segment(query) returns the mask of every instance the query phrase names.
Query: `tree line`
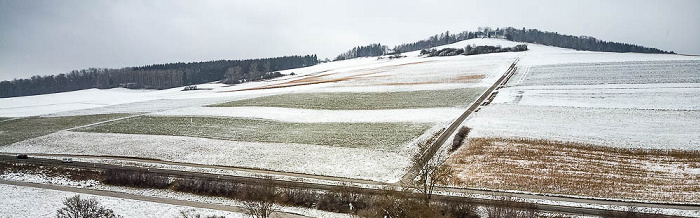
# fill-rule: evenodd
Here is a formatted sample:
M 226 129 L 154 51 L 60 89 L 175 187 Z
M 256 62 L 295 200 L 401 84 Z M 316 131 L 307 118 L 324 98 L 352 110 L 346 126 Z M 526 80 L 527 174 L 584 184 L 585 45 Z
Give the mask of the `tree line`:
M 476 31 L 464 31 L 456 34 L 452 34 L 448 31 L 444 33 L 436 34 L 426 39 L 410 43 L 406 43 L 398 45 L 388 51 L 384 45 L 382 50 L 378 47 L 372 47 L 378 51 L 373 53 L 359 52 L 355 52 L 361 49 L 367 49 L 373 45 L 377 46 L 380 44 L 372 44 L 368 46 L 364 46 L 356 47 L 351 50 L 340 55 L 335 60 L 342 60 L 359 57 L 365 57 L 378 56 L 386 54 L 398 54 L 408 52 L 428 49 L 469 39 L 478 38 L 504 38 L 512 41 L 543 44 L 544 45 L 588 51 L 625 52 L 675 54 L 673 52 L 626 43 L 611 42 L 601 40 L 587 36 L 575 36 L 560 34 L 556 32 L 548 32 L 535 29 L 525 29 L 519 30 L 512 27 L 491 29 L 490 27 L 481 27 Z M 378 52 L 383 50 L 383 53 Z
M 385 46 L 380 45 L 382 44 L 369 44 L 371 45 L 363 46 L 359 46 L 337 56 L 334 60 L 335 61 L 348 59 L 360 57 L 371 57 L 380 56 L 385 54 L 388 48 Z
M 276 71 L 310 66 L 319 63 L 317 55 L 307 55 L 305 56 L 289 56 L 259 59 L 235 60 L 223 60 L 199 62 L 158 64 L 136 67 L 130 67 L 118 69 L 94 68 L 75 70 L 65 74 L 42 76 L 33 76 L 27 79 L 18 79 L 0 82 L 0 98 L 46 94 L 95 88 L 104 89 L 117 87 L 155 89 L 164 89 L 187 85 L 198 84 L 217 81 L 233 84 L 272 78 L 283 75 Z
M 664 51 L 659 49 L 640 46 L 635 44 L 612 42 L 600 40 L 593 37 L 585 36 L 579 36 L 565 35 L 554 32 L 548 32 L 535 29 L 526 29 L 524 28 L 520 30 L 511 27 L 505 28 L 505 36 L 507 40 L 522 42 L 535 43 L 557 47 L 588 51 L 619 52 L 653 53 L 670 54 L 676 54 L 671 51 Z

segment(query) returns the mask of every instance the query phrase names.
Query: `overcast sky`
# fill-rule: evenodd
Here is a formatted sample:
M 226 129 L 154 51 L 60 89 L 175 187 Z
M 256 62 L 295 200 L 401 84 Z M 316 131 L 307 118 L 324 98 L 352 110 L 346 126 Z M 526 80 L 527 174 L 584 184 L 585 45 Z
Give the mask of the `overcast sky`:
M 157 1 L 103 0 L 53 1 L 16 0 L 0 0 L 0 80 L 61 73 L 92 67 L 116 68 L 159 63 L 256 58 L 289 55 L 317 54 L 321 58 L 331 58 L 352 47 L 377 42 L 391 46 L 406 42 L 413 42 L 444 31 L 458 32 L 476 29 L 481 26 L 500 27 L 533 28 L 573 35 L 589 35 L 603 40 L 625 42 L 688 54 L 700 54 L 700 0 L 669 0 L 649 1 L 639 0 L 565 1 L 556 0 L 546 1 L 468 1 L 464 0 L 444 1 L 432 0 L 418 1 L 396 0 L 304 1 L 300 0 L 260 1 L 183 1 L 163 0 Z

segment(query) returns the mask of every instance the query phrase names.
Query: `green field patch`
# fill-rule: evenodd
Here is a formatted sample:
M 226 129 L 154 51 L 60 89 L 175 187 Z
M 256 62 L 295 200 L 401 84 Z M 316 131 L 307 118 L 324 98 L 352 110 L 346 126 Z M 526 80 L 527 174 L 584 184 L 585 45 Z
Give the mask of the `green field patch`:
M 107 123 L 100 125 L 83 128 L 76 131 L 108 133 L 138 134 L 183 136 L 253 142 L 290 143 L 309 144 L 344 147 L 394 150 L 424 133 L 431 126 L 427 124 L 403 123 L 291 123 L 257 119 L 205 117 L 176 117 L 142 116 Z
M 359 93 L 347 92 L 325 93 L 297 93 L 268 96 L 211 105 L 213 107 L 238 107 L 247 106 L 270 107 L 277 107 L 311 109 L 344 110 L 369 110 L 392 109 L 417 108 L 452 107 L 466 107 L 483 93 L 486 88 L 466 88 L 462 89 L 432 90 L 397 92 L 365 92 Z
M 0 122 L 0 145 L 7 145 L 28 139 L 50 134 L 58 131 L 99 122 L 105 121 L 122 117 L 128 116 L 128 114 L 103 114 L 101 115 L 69 116 L 61 117 L 29 117 L 10 120 L 7 120 Z

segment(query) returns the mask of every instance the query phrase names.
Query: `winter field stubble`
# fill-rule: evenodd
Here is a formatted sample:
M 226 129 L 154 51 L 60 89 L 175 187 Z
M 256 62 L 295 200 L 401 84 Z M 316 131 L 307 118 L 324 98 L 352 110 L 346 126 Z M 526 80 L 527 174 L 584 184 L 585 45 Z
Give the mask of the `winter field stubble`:
M 526 139 L 484 138 L 472 138 L 446 162 L 455 169 L 453 183 L 460 186 L 506 190 L 515 190 L 540 193 L 549 193 L 607 198 L 675 202 L 700 202 L 700 151 L 613 148 L 579 143 Z

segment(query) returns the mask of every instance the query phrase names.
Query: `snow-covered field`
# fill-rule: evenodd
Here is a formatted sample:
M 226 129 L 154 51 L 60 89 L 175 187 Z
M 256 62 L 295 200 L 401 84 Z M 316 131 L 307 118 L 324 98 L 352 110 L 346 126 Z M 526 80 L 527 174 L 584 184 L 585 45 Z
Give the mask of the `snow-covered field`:
M 3 193 L 0 197 L 0 217 L 55 217 L 57 210 L 64 207 L 63 203 L 64 199 L 75 196 L 77 193 L 55 190 L 0 184 L 0 192 Z M 180 215 L 181 211 L 189 211 L 195 214 L 201 214 L 207 216 L 213 215 L 231 217 L 247 217 L 246 215 L 239 213 L 174 205 L 159 203 L 134 200 L 85 194 L 79 194 L 82 200 L 92 198 L 100 202 L 101 205 L 112 210 L 118 215 L 125 217 L 176 217 Z
M 518 64 L 519 70 L 498 93 L 491 105 L 484 107 L 467 121 L 467 125 L 474 127 L 472 137 L 520 137 L 579 142 L 627 148 L 644 148 L 700 150 L 700 125 L 696 125 L 700 118 L 700 57 L 675 55 L 633 54 L 594 52 L 585 52 L 551 48 L 547 48 L 544 52 L 529 52 Z M 533 51 L 537 51 L 539 46 L 532 45 Z
M 296 74 L 265 81 L 246 83 L 232 86 L 214 83 L 197 85 L 211 90 L 183 91 L 179 88 L 160 90 L 95 89 L 36 96 L 0 99 L 0 117 L 30 116 L 34 115 L 55 116 L 119 113 L 144 113 L 151 117 L 221 117 L 262 119 L 293 123 L 376 123 L 395 122 L 428 123 L 433 127 L 420 137 L 425 137 L 463 112 L 462 107 L 422 105 L 418 107 L 370 110 L 359 108 L 336 110 L 331 109 L 247 106 L 243 107 L 204 107 L 213 104 L 293 93 L 377 93 L 428 90 L 450 90 L 487 87 L 501 75 L 515 59 L 520 58 L 517 73 L 499 93 L 490 106 L 483 107 L 466 122 L 475 129 L 471 136 L 513 136 L 584 142 L 621 147 L 652 148 L 700 149 L 700 129 L 695 121 L 700 120 L 700 77 L 698 73 L 700 58 L 691 56 L 586 52 L 530 44 L 530 51 L 469 56 L 419 58 L 418 52 L 404 53 L 409 57 L 398 59 L 359 58 L 282 71 Z M 404 171 L 413 150 L 411 145 L 400 145 L 401 149 L 392 151 L 377 149 L 346 148 L 307 144 L 246 142 L 171 136 L 99 133 L 83 133 L 64 131 L 0 148 L 5 152 L 55 153 L 128 156 L 154 158 L 172 161 L 237 166 L 386 181 L 396 181 Z M 519 43 L 498 39 L 475 39 L 444 46 L 458 48 L 471 44 L 513 46 Z M 465 106 L 474 99 L 464 99 Z
M 700 119 L 700 111 L 670 110 L 650 110 L 564 107 L 554 106 L 537 106 L 510 104 L 491 104 L 474 115 L 466 124 L 474 128 L 470 136 L 475 137 L 522 137 L 563 141 L 571 141 L 628 148 L 682 149 L 693 150 L 700 150 L 700 125 L 696 125 Z
M 617 84 L 595 85 L 571 85 L 531 86 L 518 86 L 501 89 L 493 103 L 542 106 L 578 107 L 587 108 L 605 108 L 663 110 L 700 110 L 700 83 L 667 83 L 665 84 Z
M 205 217 L 215 215 L 231 218 L 240 217 L 251 217 L 242 213 L 161 203 L 94 195 L 74 192 L 12 185 L 0 184 L 0 192 L 5 193 L 0 199 L 0 217 L 53 217 L 58 209 L 63 207 L 62 201 L 66 198 L 81 195 L 82 199 L 94 198 L 107 208 L 111 209 L 118 215 L 125 217 L 179 217 L 183 211 L 191 215 L 201 215 Z M 223 197 L 212 197 L 174 191 L 169 189 L 148 189 L 106 185 L 94 180 L 78 181 L 63 177 L 49 176 L 43 174 L 13 173 L 0 174 L 0 179 L 11 181 L 77 188 L 120 193 L 135 196 L 153 197 L 165 200 L 170 199 L 178 201 L 185 201 L 230 207 L 244 207 L 243 202 Z M 297 214 L 310 217 L 326 217 L 341 218 L 350 217 L 350 215 L 305 208 L 276 205 L 276 210 L 285 213 Z M 38 196 L 47 196 L 39 200 Z
M 256 97 L 298 92 L 377 92 L 431 90 L 465 88 L 490 85 L 505 71 L 512 61 L 525 53 L 504 53 L 473 56 L 435 57 L 428 58 L 418 57 L 418 51 L 403 54 L 409 57 L 394 60 L 371 58 L 361 58 L 325 63 L 303 68 L 280 71 L 284 74 L 296 74 L 264 81 L 244 83 L 232 86 L 215 83 L 197 85 L 202 88 L 212 88 L 212 90 L 182 91 L 182 87 L 163 90 L 131 90 L 119 88 L 103 90 L 93 89 L 44 95 L 8 98 L 0 98 L 0 117 L 12 117 L 46 115 L 60 116 L 108 113 L 130 113 L 163 111 L 186 107 L 192 107 Z M 462 47 L 468 44 L 500 44 L 507 46 L 518 43 L 495 39 L 473 39 L 445 46 L 450 47 Z M 321 82 L 316 84 L 308 84 L 304 82 Z M 282 84 L 290 84 L 295 86 L 279 86 Z
M 12 152 L 68 154 L 103 155 L 154 158 L 168 161 L 218 165 L 222 165 L 269 169 L 283 171 L 377 180 L 390 182 L 395 181 L 403 175 L 404 167 L 408 166 L 410 157 L 402 153 L 358 148 L 348 148 L 302 144 L 257 143 L 175 136 L 164 136 L 125 134 L 92 133 L 64 131 L 14 144 L 0 148 L 4 152 Z
M 420 58 L 417 51 L 403 54 L 408 57 L 392 60 L 386 57 L 361 58 L 320 64 L 304 68 L 281 71 L 286 76 L 264 81 L 252 82 L 230 86 L 218 83 L 201 84 L 197 86 L 212 90 L 181 91 L 181 87 L 163 90 L 93 89 L 45 95 L 0 99 L 0 117 L 47 116 L 69 116 L 112 113 L 141 114 L 154 118 L 177 117 L 219 117 L 264 119 L 294 124 L 335 123 L 411 123 L 433 126 L 423 134 L 400 140 L 409 144 L 392 145 L 400 149 L 370 149 L 334 147 L 306 142 L 302 144 L 288 143 L 267 143 L 209 139 L 173 136 L 100 133 L 89 133 L 62 131 L 0 148 L 4 152 L 79 154 L 129 156 L 161 159 L 171 161 L 236 166 L 365 179 L 389 182 L 396 181 L 402 176 L 413 152 L 415 142 L 425 138 L 449 123 L 464 111 L 464 106 L 470 104 L 482 89 L 489 86 L 503 74 L 513 61 L 526 54 L 522 52 L 466 56 Z M 354 93 L 374 93 L 405 92 L 427 90 L 463 90 L 471 90 L 468 95 L 449 95 L 459 103 L 449 105 L 426 103 L 389 108 L 373 107 L 352 107 L 348 109 L 297 108 L 287 107 L 205 107 L 214 104 L 285 94 L 304 93 L 350 93 L 343 95 L 352 97 Z M 518 43 L 497 39 L 473 39 L 442 47 L 463 47 L 471 44 L 512 46 Z M 399 98 L 391 101 L 398 102 L 413 102 L 417 100 Z M 388 100 L 374 99 L 371 104 L 386 104 Z M 387 129 L 384 134 L 396 134 L 393 130 Z

